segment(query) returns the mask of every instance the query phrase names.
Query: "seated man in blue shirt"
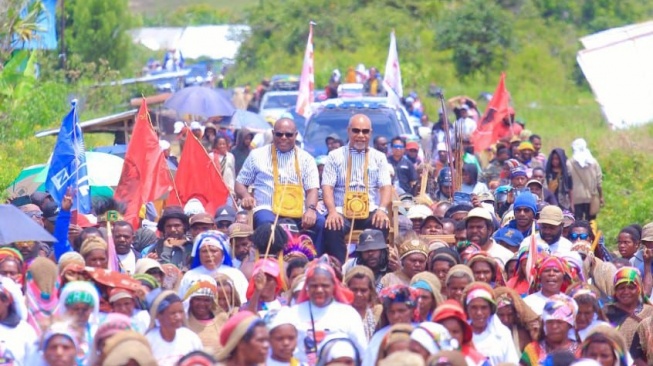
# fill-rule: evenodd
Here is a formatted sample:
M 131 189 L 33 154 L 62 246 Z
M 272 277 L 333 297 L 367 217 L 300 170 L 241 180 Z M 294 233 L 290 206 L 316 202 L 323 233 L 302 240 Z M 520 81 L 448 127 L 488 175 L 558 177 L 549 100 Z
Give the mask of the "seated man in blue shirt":
M 406 193 L 413 193 L 413 188 L 417 180 L 417 173 L 414 164 L 404 155 L 405 149 L 405 142 L 399 137 L 394 137 L 391 141 L 391 154 L 388 158 L 388 163 L 393 166 L 394 171 L 393 182 Z

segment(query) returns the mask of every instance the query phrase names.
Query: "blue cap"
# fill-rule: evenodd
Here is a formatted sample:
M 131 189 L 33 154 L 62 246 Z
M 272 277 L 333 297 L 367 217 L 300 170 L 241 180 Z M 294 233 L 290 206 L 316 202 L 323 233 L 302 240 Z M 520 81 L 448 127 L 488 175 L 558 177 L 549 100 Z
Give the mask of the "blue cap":
M 521 176 L 526 177 L 528 176 L 526 169 L 522 166 L 517 166 L 511 170 L 510 179 Z
M 495 241 L 499 242 L 500 241 L 505 243 L 512 247 L 519 247 L 524 238 L 520 231 L 513 228 L 503 227 L 496 232 L 493 237 Z
M 524 192 L 518 196 L 515 200 L 513 207 L 514 210 L 521 207 L 525 207 L 531 209 L 535 215 L 538 212 L 536 199 L 534 195 L 528 192 Z
M 450 168 L 446 167 L 442 169 L 441 169 L 439 173 L 437 183 L 442 186 L 451 186 L 453 185 L 453 181 L 451 172 Z

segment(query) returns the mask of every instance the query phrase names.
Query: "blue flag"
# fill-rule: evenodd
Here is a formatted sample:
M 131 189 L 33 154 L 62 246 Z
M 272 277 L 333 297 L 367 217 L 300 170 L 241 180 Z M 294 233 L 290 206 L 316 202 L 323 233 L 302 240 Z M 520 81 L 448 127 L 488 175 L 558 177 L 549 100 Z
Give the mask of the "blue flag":
M 60 205 L 68 187 L 72 187 L 75 194 L 75 201 L 73 205 L 73 209 L 77 209 L 79 213 L 86 214 L 91 213 L 91 204 L 90 187 L 86 163 L 84 143 L 81 129 L 78 122 L 78 117 L 76 107 L 76 102 L 73 102 L 71 111 L 66 116 L 63 120 L 52 156 L 45 185 L 46 189 L 51 195 L 56 203 Z

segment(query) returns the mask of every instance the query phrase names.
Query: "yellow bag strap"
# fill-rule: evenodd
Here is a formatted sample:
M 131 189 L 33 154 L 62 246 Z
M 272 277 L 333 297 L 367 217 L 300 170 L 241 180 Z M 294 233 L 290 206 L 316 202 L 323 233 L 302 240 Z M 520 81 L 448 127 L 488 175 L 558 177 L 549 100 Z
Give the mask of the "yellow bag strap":
M 348 158 L 346 172 L 345 192 L 350 192 L 350 182 L 352 174 L 352 168 L 353 162 L 352 155 L 353 155 L 350 148 L 348 148 L 349 153 Z M 365 153 L 365 157 L 363 183 L 365 187 L 365 192 L 367 192 L 369 188 L 368 166 L 369 164 L 369 147 Z
M 277 150 L 275 146 L 271 143 L 271 152 L 272 160 L 273 174 L 274 184 L 281 184 L 278 169 L 278 163 Z M 298 180 L 298 185 L 303 186 L 299 164 L 298 153 L 296 146 L 294 149 L 294 161 L 295 169 Z

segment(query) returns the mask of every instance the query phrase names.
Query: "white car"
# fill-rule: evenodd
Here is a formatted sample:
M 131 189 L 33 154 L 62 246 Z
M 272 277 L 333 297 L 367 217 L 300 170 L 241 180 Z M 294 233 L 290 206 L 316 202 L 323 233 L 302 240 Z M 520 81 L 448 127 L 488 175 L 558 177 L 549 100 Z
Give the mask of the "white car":
M 296 107 L 299 91 L 267 91 L 264 95 L 261 101 L 259 113 L 266 121 L 273 122 L 279 119 L 283 113 L 285 113 L 290 108 Z

